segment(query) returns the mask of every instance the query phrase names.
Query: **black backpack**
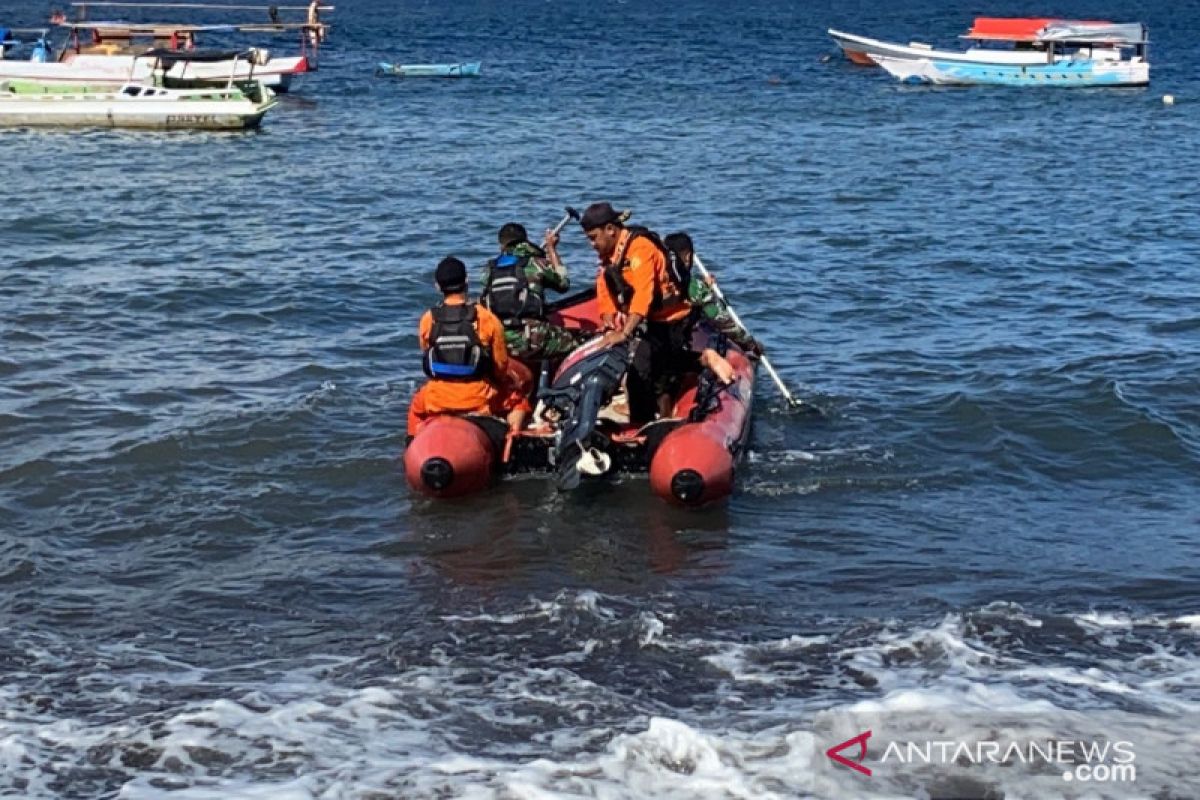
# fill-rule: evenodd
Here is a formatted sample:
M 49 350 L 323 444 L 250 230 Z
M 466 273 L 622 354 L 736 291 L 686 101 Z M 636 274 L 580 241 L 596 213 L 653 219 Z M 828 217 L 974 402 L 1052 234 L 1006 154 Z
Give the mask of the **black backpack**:
M 538 291 L 532 290 L 525 274 L 525 269 L 531 257 L 505 253 L 488 262 L 488 278 L 481 296 L 482 304 L 497 315 L 506 328 L 517 328 L 526 319 L 545 319 L 544 297 Z
M 486 378 L 492 374 L 493 366 L 490 353 L 482 346 L 475 328 L 477 314 L 475 304 L 447 305 L 443 303 L 431 309 L 433 324 L 431 329 L 429 347 L 424 354 L 423 363 L 424 372 L 431 378 L 452 381 L 472 381 Z

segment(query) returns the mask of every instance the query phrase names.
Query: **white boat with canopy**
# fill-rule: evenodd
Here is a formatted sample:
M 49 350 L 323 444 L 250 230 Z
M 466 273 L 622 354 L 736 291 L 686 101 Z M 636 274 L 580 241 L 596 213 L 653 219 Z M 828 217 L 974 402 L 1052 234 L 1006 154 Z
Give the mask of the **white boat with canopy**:
M 167 129 L 238 130 L 258 127 L 265 113 L 278 103 L 275 93 L 254 79 L 251 65 L 251 79 L 241 80 L 231 71 L 223 88 L 172 88 L 132 82 L 115 89 L 72 84 L 64 86 L 17 80 L 0 80 L 0 126 L 53 126 Z M 178 57 L 174 50 L 164 53 L 152 51 L 138 58 L 156 61 Z
M 1106 21 L 1035 18 L 982 18 L 962 38 L 974 40 L 978 45 L 965 51 L 940 50 L 917 41 L 904 45 L 829 30 L 852 61 L 877 64 L 904 81 L 967 85 L 976 84 L 1079 86 L 1119 86 L 1146 85 L 1149 80 L 1147 27 L 1139 23 L 1116 24 Z M 1012 49 L 985 48 L 984 44 L 1007 43 Z
M 198 57 L 175 62 L 166 76 L 168 80 L 187 82 L 195 86 L 222 86 L 232 69 L 240 80 L 250 76 L 250 65 L 244 60 L 199 58 L 218 51 L 193 50 L 195 35 L 200 32 L 236 30 L 231 26 L 193 25 L 156 25 L 134 26 L 124 23 L 76 23 L 70 26 L 69 40 L 46 61 L 0 61 L 0 80 L 41 81 L 57 85 L 118 86 L 131 82 L 150 80 L 150 63 L 139 57 L 151 50 L 178 50 Z M 285 91 L 295 76 L 309 71 L 307 57 L 272 57 L 268 50 L 256 48 L 255 78 L 278 92 Z M 83 34 L 90 34 L 91 44 L 83 44 Z

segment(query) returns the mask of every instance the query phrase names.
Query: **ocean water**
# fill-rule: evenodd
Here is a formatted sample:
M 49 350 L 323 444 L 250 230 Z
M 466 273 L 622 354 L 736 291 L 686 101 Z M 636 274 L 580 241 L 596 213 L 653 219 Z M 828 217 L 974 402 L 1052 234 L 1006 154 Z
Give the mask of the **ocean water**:
M 1197 798 L 1200 703 L 1200 93 L 1195 66 L 1200 7 L 1194 2 L 1016 4 L 771 2 L 389 2 L 340 2 L 320 65 L 250 134 L 0 131 L 5 192 L 0 227 L 0 796 L 36 798 L 903 798 Z M 661 229 L 686 228 L 787 381 L 824 416 L 792 414 L 760 375 L 751 448 L 728 505 L 694 514 L 665 508 L 636 478 L 563 496 L 539 480 L 520 479 L 474 499 L 440 504 L 410 495 L 398 470 L 407 402 L 420 378 L 415 322 L 434 297 L 431 268 L 448 252 L 481 263 L 503 221 L 540 229 L 600 198 Z M 1149 89 L 1053 91 L 913 88 L 836 58 L 825 27 L 950 45 L 976 14 L 1041 14 L 1146 21 L 1153 38 Z M 1081 759 L 899 758 L 889 743 L 1125 743 L 1137 773 L 1074 773 Z M 403 82 L 372 77 L 375 61 L 483 60 L 479 80 Z M 826 750 L 867 731 L 869 776 L 826 757 Z M 594 272 L 583 236 L 565 233 L 563 255 L 580 285 Z M 11 0 L 0 24 L 36 25 L 46 8 Z

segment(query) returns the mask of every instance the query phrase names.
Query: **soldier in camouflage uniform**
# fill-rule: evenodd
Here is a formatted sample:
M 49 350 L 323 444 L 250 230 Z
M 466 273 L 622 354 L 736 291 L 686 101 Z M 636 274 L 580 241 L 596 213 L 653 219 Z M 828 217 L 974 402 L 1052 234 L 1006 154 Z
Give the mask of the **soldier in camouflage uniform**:
M 746 329 L 733 319 L 726 304 L 717 297 L 710 284 L 701 277 L 694 274 L 690 278 L 687 289 L 687 299 L 693 308 L 694 320 L 704 320 L 710 327 L 723 334 L 746 353 L 753 356 L 761 356 L 764 352 L 764 348 Z M 682 232 L 671 234 L 665 238 L 664 244 L 680 258 L 690 271 L 693 262 L 694 248 L 693 242 L 688 234 Z
M 558 235 L 548 230 L 543 249 L 530 243 L 525 228 L 517 223 L 508 223 L 499 230 L 498 238 L 501 254 L 487 263 L 483 275 L 481 302 L 504 322 L 506 342 L 510 355 L 527 362 L 563 357 L 579 344 L 579 336 L 575 332 L 547 322 L 544 310 L 546 288 L 565 293 L 570 287 L 569 277 L 556 249 Z

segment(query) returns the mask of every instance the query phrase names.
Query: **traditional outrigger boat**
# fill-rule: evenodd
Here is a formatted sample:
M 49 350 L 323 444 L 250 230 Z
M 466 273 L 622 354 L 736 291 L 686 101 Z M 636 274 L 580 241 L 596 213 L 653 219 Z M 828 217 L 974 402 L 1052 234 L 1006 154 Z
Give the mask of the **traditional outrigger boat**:
M 243 30 L 246 26 L 218 25 L 137 25 L 109 22 L 79 22 L 70 24 L 67 42 L 47 60 L 44 56 L 28 61 L 0 60 L 0 80 L 40 81 L 60 86 L 73 84 L 116 88 L 130 82 L 151 81 L 150 63 L 140 57 L 150 51 L 178 50 L 193 57 L 179 59 L 168 68 L 164 80 L 177 86 L 206 87 L 224 87 L 231 70 L 239 80 L 250 79 L 251 65 L 244 60 L 210 57 L 216 53 L 226 53 L 230 51 L 187 49 L 194 46 L 196 34 L 204 32 Z M 253 68 L 254 78 L 278 93 L 287 92 L 294 78 L 313 69 L 307 56 L 279 57 L 262 48 L 255 48 L 257 62 Z
M 379 62 L 375 74 L 399 77 L 443 77 L 454 78 L 479 76 L 481 72 L 481 62 L 472 62 L 437 64 L 394 64 L 386 62 Z
M 167 129 L 238 130 L 258 127 L 265 113 L 279 102 L 272 91 L 253 80 L 236 80 L 232 71 L 224 87 L 177 89 L 138 83 L 127 84 L 116 90 L 104 86 L 95 87 L 72 84 L 57 86 L 36 82 L 8 80 L 0 82 L 0 126 L 59 126 Z M 141 57 L 157 60 L 178 55 L 173 50 L 164 55 L 153 51 Z
M 964 52 L 939 50 L 918 41 L 904 45 L 828 30 L 850 60 L 862 64 L 876 64 L 903 81 L 965 85 L 988 84 L 1029 86 L 1034 85 L 1072 87 L 1089 86 L 1135 86 L 1149 83 L 1148 40 L 1145 26 L 1139 23 L 1117 24 L 1105 21 L 1079 21 L 1044 18 L 976 18 L 973 28 L 962 36 L 978 44 Z M 1009 43 L 1014 49 L 998 49 L 984 44 Z
M 414 491 L 437 498 L 456 497 L 483 490 L 502 476 L 520 473 L 555 474 L 560 488 L 573 488 L 582 478 L 597 479 L 624 473 L 648 473 L 652 490 L 661 498 L 677 505 L 698 506 L 726 498 L 733 490 L 735 467 L 749 438 L 755 362 L 733 344 L 699 324 L 691 346 L 698 352 L 709 346 L 721 349 L 735 370 L 734 382 L 722 387 L 707 372 L 685 382 L 675 399 L 672 416 L 641 426 L 631 425 L 615 400 L 629 359 L 628 347 L 598 349 L 597 339 L 572 352 L 552 374 L 546 369 L 536 391 L 537 407 L 531 427 L 510 438 L 505 420 L 496 417 L 443 415 L 426 421 L 409 443 L 404 455 L 405 478 Z M 550 305 L 550 321 L 585 333 L 599 333 L 599 318 L 594 289 Z

